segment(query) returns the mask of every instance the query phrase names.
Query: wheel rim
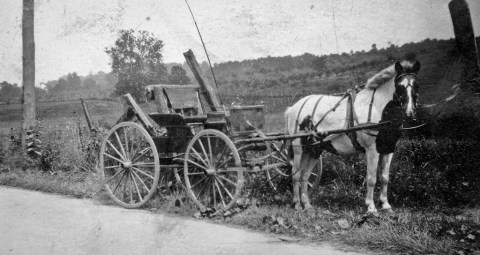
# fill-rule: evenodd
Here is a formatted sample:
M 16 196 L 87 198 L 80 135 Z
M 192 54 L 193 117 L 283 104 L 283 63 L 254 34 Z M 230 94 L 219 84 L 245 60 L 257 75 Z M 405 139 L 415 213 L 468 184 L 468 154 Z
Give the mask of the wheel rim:
M 100 155 L 100 172 L 105 183 L 105 188 L 109 196 L 118 204 L 127 208 L 136 208 L 141 206 L 147 202 L 155 192 L 158 184 L 160 173 L 160 167 L 158 154 L 153 140 L 145 129 L 141 126 L 132 122 L 124 122 L 113 127 L 108 133 L 102 144 Z
M 243 186 L 243 170 L 240 165 L 240 158 L 235 146 L 231 140 L 226 135 L 219 131 L 215 130 L 203 130 L 196 135 L 188 145 L 185 156 L 184 171 L 184 180 L 186 189 L 189 196 L 202 212 L 208 209 L 221 210 L 227 210 L 236 203 Z
M 291 164 L 288 159 L 287 152 L 283 142 L 282 144 L 272 142 L 269 147 L 271 157 L 269 158 L 268 163 L 271 164 L 282 163 L 284 167 L 277 167 L 267 170 L 266 171 L 267 179 L 271 188 L 277 192 L 283 192 L 290 188 L 291 188 Z
M 269 163 L 283 163 L 284 167 L 277 167 L 266 171 L 268 181 L 270 185 L 275 191 L 280 192 L 284 192 L 288 189 L 292 189 L 292 164 L 288 157 L 288 152 L 286 148 L 285 143 L 277 143 L 273 142 L 269 147 L 271 150 L 271 158 L 269 159 Z M 321 177 L 323 167 L 322 156 L 320 156 L 317 165 L 313 168 L 310 176 L 308 180 L 308 193 L 309 193 L 315 190 L 319 184 Z

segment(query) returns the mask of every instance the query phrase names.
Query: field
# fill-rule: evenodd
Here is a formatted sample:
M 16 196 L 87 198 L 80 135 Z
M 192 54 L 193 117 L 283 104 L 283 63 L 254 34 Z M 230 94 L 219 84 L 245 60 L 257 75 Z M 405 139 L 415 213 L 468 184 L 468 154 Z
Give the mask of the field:
M 229 217 L 216 217 L 208 220 L 220 223 L 245 226 L 256 230 L 280 234 L 313 242 L 329 241 L 342 245 L 346 244 L 392 254 L 469 254 L 480 250 L 480 213 L 478 209 L 480 187 L 479 170 L 480 145 L 477 140 L 423 139 L 418 140 L 402 139 L 392 165 L 389 194 L 390 201 L 395 210 L 394 214 L 381 214 L 373 217 L 364 214 L 365 176 L 365 159 L 360 156 L 344 158 L 324 153 L 324 172 L 319 189 L 312 192 L 312 202 L 316 209 L 306 212 L 293 210 L 290 205 L 291 193 L 288 188 L 282 193 L 274 193 L 266 183 L 264 175 L 248 175 L 243 195 L 245 200 L 243 205 L 233 209 Z M 49 152 L 48 157 L 31 158 L 14 151 L 5 151 L 0 154 L 0 184 L 76 196 L 93 198 L 104 204 L 112 204 L 102 189 L 96 167 L 95 145 L 102 139 L 88 133 L 79 102 L 40 104 L 41 125 L 46 132 L 40 135 L 44 150 Z M 197 215 L 195 208 L 182 192 L 162 189 L 147 205 L 148 209 L 188 216 Z M 90 101 L 88 105 L 95 123 L 106 128 L 112 126 L 123 111 L 121 105 L 114 101 Z M 283 110 L 277 110 L 266 114 L 267 131 L 283 131 Z M 2 117 L 10 123 L 18 123 L 19 106 L 1 109 Z M 63 130 L 60 136 L 51 130 Z M 151 105 L 143 105 L 144 109 L 151 110 Z

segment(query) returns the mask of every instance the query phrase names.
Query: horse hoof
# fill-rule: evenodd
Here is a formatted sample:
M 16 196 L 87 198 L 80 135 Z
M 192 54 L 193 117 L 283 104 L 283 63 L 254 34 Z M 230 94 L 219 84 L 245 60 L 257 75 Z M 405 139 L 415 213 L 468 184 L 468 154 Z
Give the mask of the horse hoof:
M 303 209 L 303 208 L 300 204 L 296 204 L 294 207 L 295 210 L 298 211 L 302 211 Z

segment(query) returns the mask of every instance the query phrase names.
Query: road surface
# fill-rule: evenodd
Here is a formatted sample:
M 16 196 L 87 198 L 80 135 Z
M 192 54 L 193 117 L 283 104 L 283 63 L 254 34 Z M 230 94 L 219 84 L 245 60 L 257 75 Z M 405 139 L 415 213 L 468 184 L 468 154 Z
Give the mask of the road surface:
M 54 195 L 0 186 L 0 254 L 186 254 L 273 254 L 277 255 L 286 254 L 327 254 L 335 255 L 358 254 L 341 251 L 330 246 L 296 243 L 282 241 L 273 235 L 269 235 L 231 227 L 213 224 L 202 220 L 196 220 L 155 213 L 144 210 L 129 210 L 121 208 L 94 204 L 92 200 L 86 199 L 76 199 Z

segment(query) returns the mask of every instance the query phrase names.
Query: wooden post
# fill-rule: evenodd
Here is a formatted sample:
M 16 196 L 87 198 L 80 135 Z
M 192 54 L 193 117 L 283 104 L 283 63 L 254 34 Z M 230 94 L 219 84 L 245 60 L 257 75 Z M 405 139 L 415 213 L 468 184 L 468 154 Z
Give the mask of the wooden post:
M 465 0 L 452 0 L 449 4 L 449 8 L 453 24 L 457 48 L 464 60 L 465 66 L 462 76 L 462 80 L 467 81 L 480 77 L 480 68 L 476 43 L 469 8 Z M 468 89 L 480 90 L 478 81 L 476 85 L 470 84 L 466 84 Z
M 23 0 L 22 32 L 23 58 L 23 68 L 22 72 L 23 86 L 23 96 L 22 105 L 23 111 L 22 134 L 22 148 L 25 148 L 26 131 L 34 127 L 36 123 L 35 100 L 35 54 L 34 31 L 34 0 Z
M 205 99 L 211 110 L 211 111 L 215 112 L 219 109 L 223 109 L 221 104 L 217 92 L 213 87 L 206 83 L 203 74 L 199 65 L 192 50 L 189 50 L 183 54 L 188 64 L 201 88 L 201 93 Z
M 81 100 L 82 108 L 83 108 L 87 123 L 87 124 L 89 128 L 90 132 L 96 132 L 96 128 L 94 127 L 93 126 L 92 121 L 89 114 L 87 105 L 86 104 L 83 98 L 79 99 Z

